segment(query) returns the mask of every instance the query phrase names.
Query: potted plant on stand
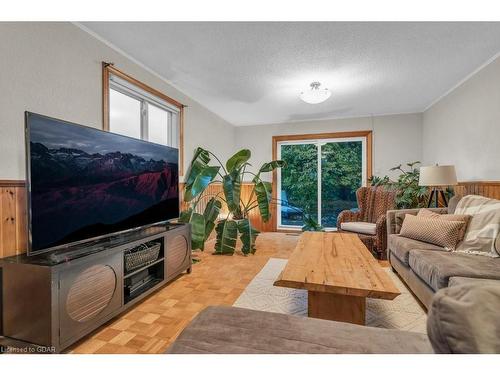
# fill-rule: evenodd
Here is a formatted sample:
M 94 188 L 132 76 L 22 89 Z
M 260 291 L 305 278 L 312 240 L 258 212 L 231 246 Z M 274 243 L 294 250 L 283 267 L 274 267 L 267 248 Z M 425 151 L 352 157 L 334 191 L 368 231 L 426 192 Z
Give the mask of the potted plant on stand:
M 407 163 L 408 169 L 404 169 L 401 164 L 390 169 L 392 171 L 399 171 L 401 172 L 396 181 L 392 181 L 388 176 L 381 177 L 373 176 L 370 181 L 372 186 L 382 186 L 396 191 L 396 196 L 395 201 L 397 208 L 402 209 L 416 208 L 425 207 L 429 192 L 428 188 L 424 186 L 419 186 L 419 180 L 420 172 L 418 166 L 421 163 L 418 161 Z

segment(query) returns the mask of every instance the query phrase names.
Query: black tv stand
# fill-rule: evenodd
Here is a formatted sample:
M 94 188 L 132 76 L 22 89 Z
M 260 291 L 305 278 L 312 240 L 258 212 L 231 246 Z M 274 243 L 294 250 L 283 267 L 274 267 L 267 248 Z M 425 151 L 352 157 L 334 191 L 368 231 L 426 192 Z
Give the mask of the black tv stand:
M 133 232 L 71 248 L 66 252 L 31 256 L 22 255 L 2 259 L 3 284 L 3 335 L 9 338 L 40 346 L 51 348 L 50 352 L 60 352 L 120 313 L 142 300 L 180 274 L 191 269 L 191 242 L 189 225 L 181 224 L 171 224 Z M 152 262 L 129 272 L 125 272 L 124 255 L 125 251 L 152 241 L 161 244 L 158 258 Z

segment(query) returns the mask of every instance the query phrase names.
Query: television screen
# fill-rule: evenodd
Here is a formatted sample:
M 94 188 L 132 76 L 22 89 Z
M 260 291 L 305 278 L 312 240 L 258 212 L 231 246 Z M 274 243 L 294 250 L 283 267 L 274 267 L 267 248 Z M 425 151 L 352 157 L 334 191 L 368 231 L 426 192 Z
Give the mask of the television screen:
M 27 112 L 26 117 L 27 157 L 27 179 L 29 186 L 29 204 L 30 254 L 72 243 L 83 241 L 161 222 L 178 217 L 179 213 L 178 186 L 178 149 L 136 139 Z

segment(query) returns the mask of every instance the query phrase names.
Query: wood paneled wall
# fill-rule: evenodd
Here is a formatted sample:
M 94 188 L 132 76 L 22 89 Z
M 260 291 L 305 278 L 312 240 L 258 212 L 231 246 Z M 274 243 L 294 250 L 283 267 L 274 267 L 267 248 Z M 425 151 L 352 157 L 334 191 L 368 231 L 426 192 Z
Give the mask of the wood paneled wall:
M 455 193 L 462 195 L 468 195 L 470 194 L 475 195 L 479 195 L 500 200 L 500 181 L 472 181 L 468 182 L 460 182 L 458 186 L 455 187 Z
M 22 253 L 26 251 L 27 239 L 27 232 L 26 193 L 24 181 L 0 180 L 0 258 Z M 463 195 L 472 194 L 481 195 L 492 198 L 500 199 L 500 181 L 478 181 L 474 182 L 461 182 L 455 188 L 456 193 Z M 272 231 L 276 231 L 276 216 L 275 214 L 269 222 L 265 223 L 261 220 L 257 208 L 251 212 L 250 217 L 253 226 L 261 232 Z M 202 198 L 197 210 L 201 213 L 211 197 L 222 193 L 222 184 L 211 184 Z M 246 183 L 242 185 L 241 197 L 246 202 L 250 197 L 252 189 L 252 184 Z M 188 206 L 181 200 L 181 209 L 185 209 Z M 227 208 L 223 207 L 223 211 L 227 213 Z M 182 196 L 183 185 L 181 183 L 181 194 Z
M 27 216 L 26 191 L 24 181 L 0 180 L 0 258 L 14 255 L 26 252 L 27 240 Z

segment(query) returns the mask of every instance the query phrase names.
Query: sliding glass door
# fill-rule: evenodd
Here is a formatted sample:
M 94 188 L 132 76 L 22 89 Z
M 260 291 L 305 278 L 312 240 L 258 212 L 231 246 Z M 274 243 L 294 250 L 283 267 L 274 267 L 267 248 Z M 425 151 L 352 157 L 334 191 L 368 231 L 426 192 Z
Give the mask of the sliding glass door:
M 338 214 L 345 209 L 352 209 L 357 207 L 355 192 L 361 186 L 366 185 L 366 137 L 361 137 L 347 138 L 317 139 L 300 141 L 283 141 L 277 143 L 278 158 L 287 161 L 286 167 L 278 171 L 278 228 L 298 228 L 304 225 L 303 219 L 304 215 L 308 215 L 326 228 L 335 228 Z
M 303 226 L 303 214 L 306 213 L 318 220 L 318 196 L 319 190 L 318 177 L 319 173 L 317 151 L 317 143 L 310 143 L 287 143 L 279 144 L 279 150 L 282 153 L 277 158 L 287 162 L 287 166 L 281 169 L 278 180 L 282 182 L 278 188 L 278 199 L 279 217 L 278 225 L 285 226 Z

